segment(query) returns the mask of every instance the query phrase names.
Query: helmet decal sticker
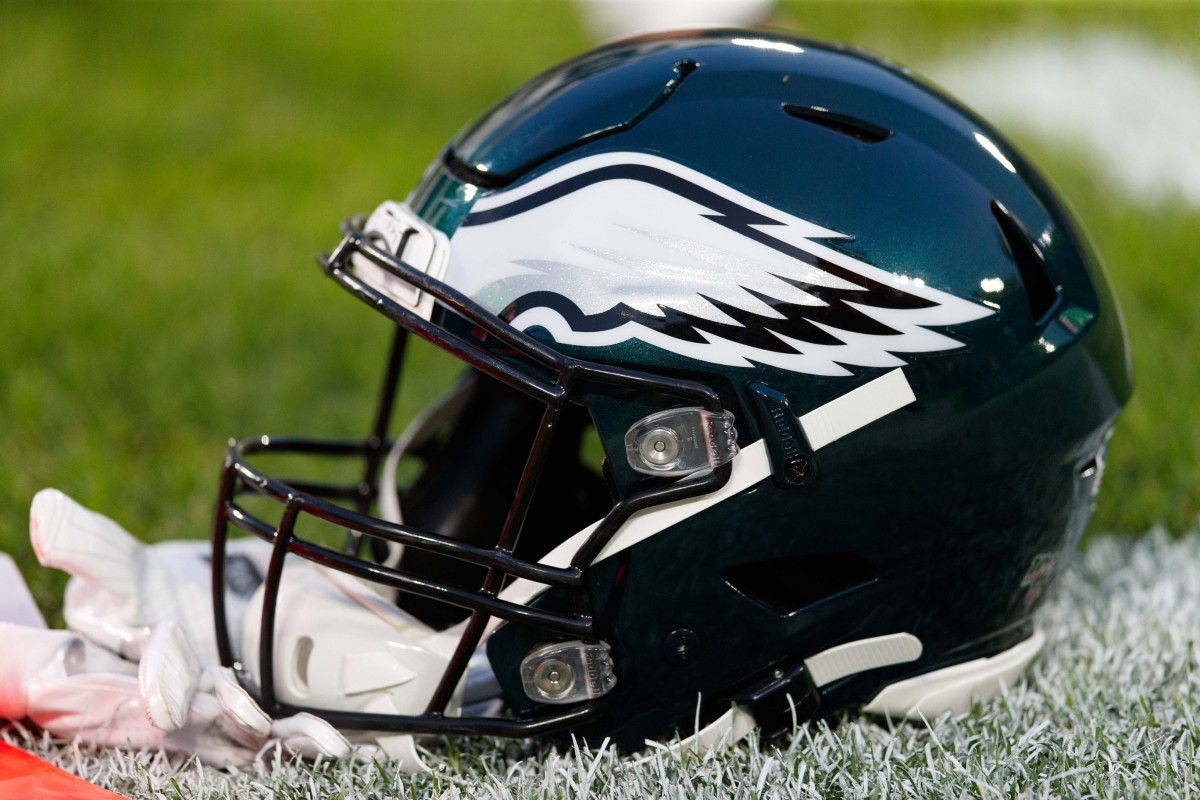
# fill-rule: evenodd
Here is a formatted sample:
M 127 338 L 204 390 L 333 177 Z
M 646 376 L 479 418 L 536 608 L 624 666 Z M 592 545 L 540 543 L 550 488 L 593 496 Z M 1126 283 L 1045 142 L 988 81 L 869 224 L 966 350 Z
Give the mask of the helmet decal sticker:
M 859 261 L 817 241 L 848 236 L 785 213 L 678 163 L 646 154 L 612 153 L 585 158 L 551 171 L 522 186 L 481 198 L 454 236 L 445 280 L 523 330 L 544 327 L 562 344 L 600 347 L 637 339 L 684 356 L 724 366 L 769 365 L 807 374 L 850 375 L 847 367 L 900 367 L 907 363 L 895 354 L 943 351 L 962 347 L 961 342 L 930 328 L 968 322 L 994 313 L 991 309 Z

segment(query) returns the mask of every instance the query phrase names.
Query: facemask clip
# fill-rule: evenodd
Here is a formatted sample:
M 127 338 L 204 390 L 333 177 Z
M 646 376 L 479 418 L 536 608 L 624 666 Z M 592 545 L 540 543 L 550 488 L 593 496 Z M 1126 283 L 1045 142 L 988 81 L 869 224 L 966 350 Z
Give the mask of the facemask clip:
M 629 465 L 636 471 L 657 476 L 682 476 L 713 469 L 732 460 L 738 451 L 737 438 L 733 414 L 727 411 L 713 412 L 696 407 L 667 410 L 644 417 L 631 427 L 624 438 Z
M 556 704 L 572 703 L 594 698 L 607 693 L 616 683 L 609 646 L 603 642 L 593 643 L 572 641 L 542 645 L 532 649 L 522 661 L 520 670 L 524 690 L 530 698 L 541 703 Z

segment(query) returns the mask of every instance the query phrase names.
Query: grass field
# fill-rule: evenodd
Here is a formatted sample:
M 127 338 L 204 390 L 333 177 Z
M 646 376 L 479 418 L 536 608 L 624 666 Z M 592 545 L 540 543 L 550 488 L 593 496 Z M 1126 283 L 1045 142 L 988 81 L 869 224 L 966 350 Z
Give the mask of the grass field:
M 295 763 L 267 758 L 259 769 L 225 772 L 149 754 L 67 747 L 14 733 L 0 735 L 112 790 L 147 800 L 373 800 L 396 798 L 519 800 L 605 797 L 618 799 L 843 800 L 878 798 L 1115 798 L 1122 800 L 1195 797 L 1200 791 L 1200 659 L 1193 626 L 1179 624 L 1200 617 L 1200 535 L 1171 539 L 1161 531 L 1143 538 L 1099 536 L 1041 616 L 1054 635 L 1026 680 L 1003 696 L 962 716 L 891 726 L 849 715 L 835 728 L 822 724 L 762 743 L 754 736 L 737 747 L 681 756 L 658 749 L 640 760 L 619 757 L 609 749 L 596 751 L 485 739 L 436 741 L 426 756 L 433 773 L 410 777 L 387 763 Z
M 0 453 L 0 546 L 24 566 L 43 608 L 56 609 L 64 578 L 37 570 L 27 543 L 27 505 L 38 488 L 55 485 L 149 539 L 206 536 L 224 442 L 232 435 L 301 432 L 356 436 L 367 426 L 386 343 L 386 327 L 318 273 L 311 256 L 335 243 L 340 218 L 404 196 L 453 131 L 530 76 L 591 44 L 571 5 L 552 2 L 53 4 L 0 3 Z M 1193 527 L 1200 512 L 1200 431 L 1192 410 L 1200 391 L 1200 319 L 1193 291 L 1200 273 L 1200 208 L 1172 199 L 1130 202 L 1077 149 L 1015 127 L 1010 132 L 1065 194 L 1098 247 L 1123 305 L 1134 349 L 1136 392 L 1113 441 L 1106 485 L 1091 530 L 1138 537 L 1157 523 L 1176 536 Z M 852 42 L 925 72 L 1004 37 L 1068 37 L 1090 29 L 1135 37 L 1200 69 L 1197 5 L 852 4 L 783 4 L 779 19 L 805 35 Z
M 41 486 L 56 485 L 150 539 L 205 535 L 220 457 L 227 437 L 272 432 L 361 433 L 367 424 L 386 337 L 384 325 L 318 275 L 311 256 L 335 242 L 340 219 L 406 192 L 453 131 L 525 78 L 589 45 L 572 7 L 564 3 L 378 4 L 0 5 L 0 257 L 5 265 L 0 324 L 0 545 L 29 565 L 24 523 L 29 499 Z M 1134 348 L 1137 391 L 1114 440 L 1108 483 L 1092 528 L 1138 534 L 1157 522 L 1180 532 L 1200 513 L 1200 427 L 1190 423 L 1200 377 L 1200 322 L 1189 289 L 1200 266 L 1200 210 L 1167 202 L 1150 208 L 1125 203 L 1076 154 L 1013 131 L 1070 200 L 1104 257 L 1125 309 Z M 1185 50 L 1191 30 L 1175 23 L 1178 8 L 945 5 L 817 6 L 784 6 L 781 13 L 806 35 L 848 40 L 920 68 L 1013 31 L 1073 33 L 1083 25 L 1134 33 Z M 53 605 L 62 582 L 35 574 L 40 601 Z

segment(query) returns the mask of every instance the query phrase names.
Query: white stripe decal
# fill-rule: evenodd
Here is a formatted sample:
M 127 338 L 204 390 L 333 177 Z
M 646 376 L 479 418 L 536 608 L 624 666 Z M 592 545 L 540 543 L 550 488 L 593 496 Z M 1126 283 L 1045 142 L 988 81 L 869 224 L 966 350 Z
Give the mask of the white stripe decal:
M 915 395 L 901 369 L 896 369 L 823 405 L 798 418 L 811 447 L 816 450 L 915 401 Z
M 801 416 L 799 420 L 811 447 L 816 450 L 915 401 L 915 396 L 901 369 L 895 369 Z M 732 462 L 733 472 L 725 486 L 712 493 L 651 508 L 634 514 L 601 552 L 595 561 L 602 560 L 739 493 L 771 475 L 771 467 L 764 441 L 760 440 L 742 449 Z M 583 539 L 594 529 L 594 525 L 555 548 L 543 561 L 558 566 L 566 566 Z
M 650 508 L 633 514 L 594 560 L 603 560 L 742 492 L 770 476 L 771 467 L 764 440 L 759 440 L 742 449 L 733 460 L 731 477 L 723 487 L 709 494 Z M 812 448 L 818 449 L 907 405 L 916 399 L 901 369 L 896 369 L 803 415 L 799 420 Z M 565 568 L 600 522 L 596 522 L 568 538 L 540 560 L 541 564 Z M 544 585 L 525 579 L 517 579 L 501 592 L 500 599 L 525 604 L 546 589 Z M 489 632 L 500 621 L 494 617 L 488 628 Z M 450 633 L 458 627 L 442 632 Z
M 741 450 L 732 462 L 733 468 L 730 479 L 720 489 L 697 497 L 653 507 L 635 513 L 601 551 L 595 561 L 604 559 L 723 501 L 738 494 L 770 476 L 771 468 L 764 440 L 760 440 Z

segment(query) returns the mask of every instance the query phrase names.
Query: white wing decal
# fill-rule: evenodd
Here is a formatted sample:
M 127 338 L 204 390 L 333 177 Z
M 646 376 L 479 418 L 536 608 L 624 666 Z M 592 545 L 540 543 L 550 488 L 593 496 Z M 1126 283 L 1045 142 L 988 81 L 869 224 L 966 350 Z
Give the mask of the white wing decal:
M 784 213 L 680 164 L 644 154 L 616 153 L 585 158 L 548 173 L 516 189 L 481 198 L 453 239 L 445 280 L 525 331 L 539 325 L 564 344 L 600 347 L 636 339 L 691 358 L 728 366 L 765 364 L 808 374 L 849 375 L 847 367 L 897 367 L 906 364 L 897 354 L 952 350 L 962 343 L 929 328 L 988 317 L 991 309 L 868 265 L 816 241 L 845 235 Z

